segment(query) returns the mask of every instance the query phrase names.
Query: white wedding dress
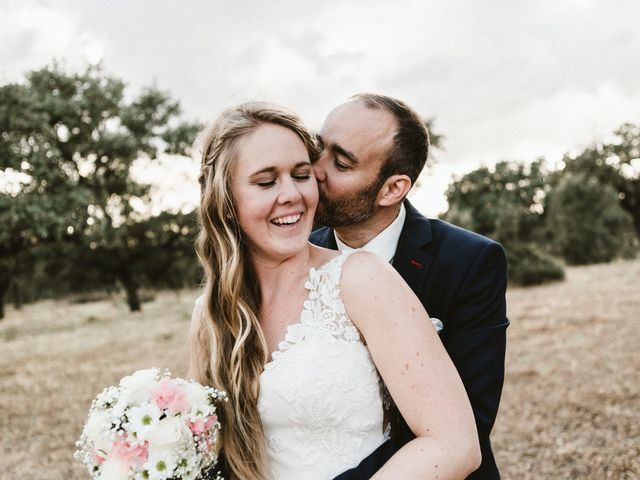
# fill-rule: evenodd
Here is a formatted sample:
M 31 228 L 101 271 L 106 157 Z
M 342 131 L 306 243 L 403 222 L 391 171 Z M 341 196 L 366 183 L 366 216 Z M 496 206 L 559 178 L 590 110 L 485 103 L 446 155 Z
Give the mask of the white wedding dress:
M 288 327 L 286 335 L 260 377 L 260 395 L 258 405 L 266 436 L 271 478 L 275 480 L 329 480 L 358 464 L 384 442 L 382 397 L 379 376 L 366 346 L 362 343 L 358 331 L 349 318 L 342 303 L 339 285 L 342 266 L 349 253 L 342 253 L 318 269 L 311 269 L 305 286 L 309 291 L 299 322 Z

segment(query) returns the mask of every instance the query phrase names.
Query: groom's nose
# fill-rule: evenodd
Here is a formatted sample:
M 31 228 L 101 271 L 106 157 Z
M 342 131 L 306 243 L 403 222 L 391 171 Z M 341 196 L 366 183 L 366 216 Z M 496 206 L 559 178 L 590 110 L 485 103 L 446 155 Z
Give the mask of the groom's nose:
M 316 178 L 317 182 L 324 182 L 326 178 L 326 172 L 325 174 L 324 164 L 326 161 L 326 155 L 323 151 L 319 158 L 314 162 L 312 166 L 315 178 Z

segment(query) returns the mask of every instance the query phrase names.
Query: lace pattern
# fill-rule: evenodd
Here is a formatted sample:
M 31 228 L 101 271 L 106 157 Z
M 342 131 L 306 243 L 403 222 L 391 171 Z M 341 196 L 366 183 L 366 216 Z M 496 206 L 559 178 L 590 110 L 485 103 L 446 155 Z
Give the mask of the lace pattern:
M 348 341 L 360 341 L 359 332 L 348 317 L 340 295 L 339 283 L 343 264 L 347 257 L 347 252 L 336 257 L 320 268 L 311 268 L 309 272 L 309 278 L 305 283 L 305 287 L 310 293 L 304 303 L 299 322 L 288 326 L 284 340 L 279 343 L 278 348 L 272 355 L 272 361 L 274 361 L 293 345 L 312 336 L 319 336 Z
M 318 269 L 311 269 L 305 286 L 309 291 L 298 323 L 290 326 L 260 378 L 260 396 L 258 404 L 266 436 L 272 479 L 327 479 L 355 466 L 384 441 L 382 402 L 379 377 L 368 350 L 361 342 L 359 332 L 348 316 L 341 298 L 339 284 L 342 266 L 349 254 L 343 253 Z

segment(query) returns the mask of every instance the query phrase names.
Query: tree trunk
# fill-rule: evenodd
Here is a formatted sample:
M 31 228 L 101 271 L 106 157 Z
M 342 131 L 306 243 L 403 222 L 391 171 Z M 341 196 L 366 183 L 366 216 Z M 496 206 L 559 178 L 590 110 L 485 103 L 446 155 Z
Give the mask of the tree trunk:
M 125 270 L 120 272 L 118 276 L 124 287 L 126 292 L 127 298 L 127 302 L 131 312 L 137 311 L 141 311 L 141 305 L 140 300 L 138 294 L 138 286 L 133 277 L 130 271 Z
M 4 305 L 4 300 L 6 292 L 7 291 L 9 286 L 10 280 L 8 277 L 0 277 L 0 320 L 4 319 L 5 314 Z
M 19 282 L 14 281 L 11 287 L 11 289 L 13 301 L 14 306 L 16 310 L 20 310 L 22 306 L 23 303 L 22 292 L 18 283 Z

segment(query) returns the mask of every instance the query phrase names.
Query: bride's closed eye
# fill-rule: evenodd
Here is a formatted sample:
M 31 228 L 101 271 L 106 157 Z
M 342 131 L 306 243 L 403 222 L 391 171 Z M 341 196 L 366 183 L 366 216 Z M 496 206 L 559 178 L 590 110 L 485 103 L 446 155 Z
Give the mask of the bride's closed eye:
M 310 171 L 308 172 L 293 173 L 291 176 L 294 180 L 302 182 L 311 179 L 312 175 Z M 274 186 L 277 182 L 277 178 L 270 179 L 266 179 L 262 181 L 256 181 L 255 184 L 262 188 L 268 188 Z
M 294 180 L 301 181 L 307 181 L 313 176 L 313 172 L 310 164 L 300 166 L 292 171 L 291 175 Z
M 267 188 L 272 186 L 275 185 L 276 181 L 275 179 L 272 180 L 260 182 L 256 182 L 256 186 L 257 185 L 263 188 Z
M 262 172 L 261 174 L 257 175 L 250 179 L 250 183 L 258 186 L 263 188 L 267 188 L 274 185 L 278 177 L 277 173 L 272 171 L 268 172 Z
M 303 173 L 293 174 L 292 177 L 296 180 L 301 181 L 305 181 L 310 179 L 311 177 L 311 173 L 309 172 L 305 172 L 307 173 Z

